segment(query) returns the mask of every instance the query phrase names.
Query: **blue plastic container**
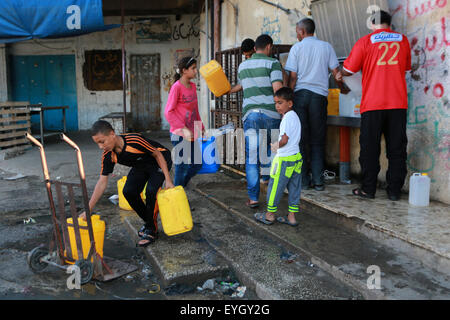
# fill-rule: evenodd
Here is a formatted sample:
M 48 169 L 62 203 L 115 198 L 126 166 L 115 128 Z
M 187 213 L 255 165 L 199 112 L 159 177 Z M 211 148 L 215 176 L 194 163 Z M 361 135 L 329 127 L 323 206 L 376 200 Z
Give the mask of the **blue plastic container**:
M 220 166 L 220 164 L 217 158 L 216 157 L 216 152 L 215 138 L 214 136 L 207 140 L 204 140 L 200 139 L 200 142 L 202 146 L 202 167 L 198 172 L 198 174 L 206 174 L 215 173 L 219 170 Z

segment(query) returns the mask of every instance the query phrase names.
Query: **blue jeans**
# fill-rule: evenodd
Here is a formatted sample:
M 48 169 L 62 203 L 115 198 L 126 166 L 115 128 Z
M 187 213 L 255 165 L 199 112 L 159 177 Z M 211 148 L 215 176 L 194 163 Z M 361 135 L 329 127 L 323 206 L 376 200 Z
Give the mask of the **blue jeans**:
M 249 198 L 253 201 L 259 201 L 260 185 L 260 173 L 263 180 L 268 181 L 270 178 L 270 167 L 272 158 L 271 147 L 270 145 L 271 141 L 272 130 L 275 129 L 279 130 L 281 120 L 272 118 L 260 112 L 251 112 L 245 120 L 244 123 L 246 169 L 247 189 Z M 261 129 L 265 129 L 265 131 L 261 131 Z M 273 136 L 277 137 L 278 135 Z
M 191 178 L 195 176 L 202 166 L 202 155 L 200 146 L 199 141 L 193 141 L 191 142 L 183 139 L 183 137 L 176 135 L 171 133 L 171 141 L 174 147 L 173 151 L 175 155 L 173 163 L 175 164 L 175 172 L 174 185 L 177 186 L 182 185 L 180 186 L 186 187 Z
M 295 92 L 294 99 L 294 110 L 297 114 L 301 122 L 301 131 L 300 152 L 303 158 L 302 179 L 302 187 L 305 188 L 311 185 L 324 185 L 323 175 L 325 156 L 325 149 L 327 126 L 327 107 L 328 101 L 326 97 L 305 89 L 302 89 Z

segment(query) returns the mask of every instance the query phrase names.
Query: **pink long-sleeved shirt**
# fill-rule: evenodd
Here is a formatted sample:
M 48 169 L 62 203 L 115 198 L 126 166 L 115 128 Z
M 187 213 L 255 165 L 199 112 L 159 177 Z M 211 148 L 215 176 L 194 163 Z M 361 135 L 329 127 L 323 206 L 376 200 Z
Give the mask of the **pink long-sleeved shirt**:
M 165 109 L 165 115 L 166 119 L 170 125 L 170 132 L 184 137 L 181 129 L 186 127 L 194 133 L 194 139 L 197 139 L 204 128 L 198 109 L 198 102 L 196 89 L 196 85 L 192 82 L 190 82 L 191 88 L 189 89 L 184 86 L 180 81 L 176 81 L 172 86 L 170 90 L 168 100 Z

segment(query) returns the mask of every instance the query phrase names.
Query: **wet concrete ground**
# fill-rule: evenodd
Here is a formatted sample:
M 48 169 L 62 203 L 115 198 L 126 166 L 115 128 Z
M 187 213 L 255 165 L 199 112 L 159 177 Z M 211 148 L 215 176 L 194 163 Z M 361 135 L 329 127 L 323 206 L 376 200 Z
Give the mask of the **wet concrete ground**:
M 383 267 L 384 295 L 388 298 L 441 298 L 449 296 L 450 281 L 446 275 L 436 274 L 422 267 L 419 262 L 362 236 L 358 226 L 349 229 L 341 227 L 347 223 L 336 223 L 340 219 L 328 214 L 319 213 L 309 201 L 302 202 L 302 210 L 307 211 L 297 232 L 287 225 L 262 226 L 253 221 L 252 215 L 255 211 L 245 207 L 245 179 L 234 175 L 230 181 L 224 174 L 212 175 L 201 175 L 194 178 L 194 187 L 187 191 L 193 206 L 194 231 L 183 236 L 185 241 L 207 241 L 217 255 L 223 255 L 229 266 L 226 281 L 241 281 L 249 284 L 244 299 L 270 298 L 303 299 L 360 299 L 367 280 L 366 266 L 374 261 Z M 39 154 L 36 147 L 22 155 L 0 164 L 0 299 L 91 299 L 158 300 L 162 299 L 227 300 L 231 296 L 208 290 L 201 292 L 196 289 L 205 279 L 193 278 L 191 282 L 164 287 L 161 275 L 148 258 L 144 250 L 136 248 L 133 238 L 124 224 L 125 219 L 136 218 L 135 213 L 121 210 L 109 201 L 107 197 L 117 193 L 116 182 L 123 175 L 127 174 L 128 168 L 117 165 L 107 189 L 97 208 L 107 225 L 105 240 L 105 255 L 137 266 L 138 270 L 128 275 L 106 283 L 93 281 L 76 291 L 68 290 L 66 285 L 67 275 L 61 270 L 50 266 L 38 276 L 30 271 L 26 262 L 27 253 L 39 244 L 48 242 L 52 227 L 49 215 L 47 194 L 42 179 L 42 172 Z M 79 182 L 74 152 L 57 140 L 49 140 L 46 147 L 51 178 L 71 182 Z M 88 193 L 91 194 L 98 177 L 101 153 L 88 134 L 81 132 L 73 137 L 83 152 Z M 166 133 L 156 133 L 153 138 L 170 147 Z M 292 249 L 298 258 L 295 263 L 286 264 L 282 257 L 289 259 Z M 343 196 L 344 205 L 349 206 L 355 199 Z M 173 239 L 165 239 L 168 248 L 177 242 Z M 37 223 L 23 224 L 24 219 L 34 218 Z M 213 197 L 223 202 L 223 207 L 210 201 Z M 186 252 L 179 252 L 180 261 L 187 259 Z M 314 200 L 315 192 L 304 192 L 306 196 Z M 81 196 L 77 194 L 77 204 L 81 210 Z M 365 298 L 380 298 L 376 295 L 364 294 Z M 161 264 L 171 262 L 161 255 Z M 198 186 L 207 196 L 195 192 Z M 154 284 L 160 285 L 162 291 L 153 293 L 157 288 Z M 333 186 L 337 193 L 342 192 L 338 186 Z M 263 191 L 260 203 L 265 203 Z M 371 205 L 379 206 L 378 202 L 372 201 Z M 357 220 L 356 215 L 346 220 Z M 392 244 L 390 238 L 383 243 Z M 325 192 L 321 197 L 328 197 Z
M 112 176 L 105 194 L 94 209 L 106 223 L 104 247 L 104 255 L 139 267 L 136 271 L 108 282 L 94 280 L 82 286 L 80 290 L 69 290 L 66 283 L 69 276 L 65 271 L 51 265 L 38 274 L 32 272 L 27 263 L 28 252 L 41 245 L 48 246 L 53 228 L 46 190 L 40 176 L 27 176 L 11 180 L 6 179 L 17 175 L 0 169 L 1 210 L 0 215 L 0 300 L 76 300 L 80 299 L 85 300 L 160 300 L 164 299 L 191 300 L 231 300 L 231 292 L 225 294 L 217 290 L 198 291 L 197 287 L 202 286 L 205 279 L 195 279 L 182 283 L 174 283 L 166 287 L 146 257 L 142 248 L 137 248 L 135 242 L 126 229 L 123 222 L 126 217 L 133 217 L 139 219 L 133 211 L 122 210 L 107 199 L 117 193 L 116 183 L 120 175 Z M 236 283 L 238 278 L 228 269 L 215 280 Z M 95 181 L 95 174 L 87 177 L 88 190 L 91 194 Z M 82 196 L 77 192 L 75 198 L 78 211 L 82 211 Z M 62 181 L 77 182 L 78 177 L 63 176 Z M 257 298 L 249 289 L 245 297 Z M 67 202 L 66 204 L 66 215 L 70 214 Z M 175 262 L 183 258 L 174 256 Z M 121 173 L 124 168 L 118 168 L 117 172 Z
M 47 210 L 23 210 L 25 211 L 4 213 L 0 222 L 0 299 L 101 299 L 139 300 L 144 299 L 158 300 L 165 298 L 162 292 L 150 293 L 148 291 L 158 291 L 158 280 L 153 273 L 142 252 L 129 237 L 119 218 L 108 215 L 106 210 L 102 210 L 102 219 L 106 221 L 107 227 L 105 235 L 104 255 L 137 266 L 137 271 L 108 282 L 93 281 L 82 286 L 81 290 L 69 290 L 66 283 L 69 276 L 65 271 L 50 265 L 45 270 L 38 274 L 32 272 L 27 263 L 28 252 L 41 244 L 48 245 L 53 228 L 50 216 Z M 27 220 L 32 217 L 36 223 L 24 224 L 23 219 Z

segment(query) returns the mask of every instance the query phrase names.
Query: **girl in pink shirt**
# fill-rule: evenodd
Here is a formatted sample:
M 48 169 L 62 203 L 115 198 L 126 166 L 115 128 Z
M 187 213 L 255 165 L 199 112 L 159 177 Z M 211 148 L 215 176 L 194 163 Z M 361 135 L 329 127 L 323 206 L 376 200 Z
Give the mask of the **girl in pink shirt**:
M 165 116 L 170 126 L 171 140 L 175 150 L 175 176 L 174 183 L 176 186 L 181 185 L 185 187 L 193 176 L 201 169 L 202 163 L 202 158 L 200 145 L 198 139 L 204 131 L 204 126 L 199 114 L 196 86 L 191 80 L 197 76 L 197 69 L 196 60 L 192 57 L 185 57 L 180 60 L 175 78 L 176 82 L 172 86 L 170 90 L 168 100 L 165 109 Z

